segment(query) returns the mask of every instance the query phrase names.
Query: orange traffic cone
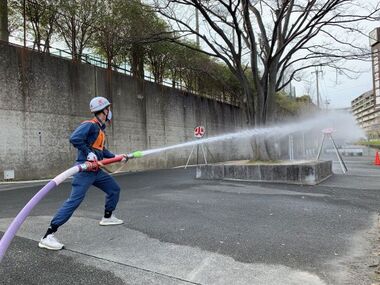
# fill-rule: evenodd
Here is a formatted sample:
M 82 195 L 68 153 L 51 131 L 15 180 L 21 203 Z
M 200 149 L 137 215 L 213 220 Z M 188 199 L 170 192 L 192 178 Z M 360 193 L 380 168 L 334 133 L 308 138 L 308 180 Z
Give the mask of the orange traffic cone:
M 380 165 L 380 158 L 379 153 L 377 150 L 376 152 L 374 164 L 376 165 Z

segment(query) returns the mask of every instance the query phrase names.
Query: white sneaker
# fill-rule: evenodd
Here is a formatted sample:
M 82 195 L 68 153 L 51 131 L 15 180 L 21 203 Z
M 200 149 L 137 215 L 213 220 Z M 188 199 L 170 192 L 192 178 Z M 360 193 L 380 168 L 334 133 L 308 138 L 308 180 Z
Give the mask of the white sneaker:
M 50 234 L 45 237 L 47 238 L 42 238 L 40 241 L 38 245 L 41 248 L 45 248 L 51 250 L 60 250 L 65 246 L 57 240 L 54 236 L 54 234 Z
M 115 217 L 116 216 L 112 215 L 110 216 L 112 217 L 108 218 L 103 217 L 99 223 L 102 226 L 115 225 L 119 225 L 124 223 L 124 221 Z

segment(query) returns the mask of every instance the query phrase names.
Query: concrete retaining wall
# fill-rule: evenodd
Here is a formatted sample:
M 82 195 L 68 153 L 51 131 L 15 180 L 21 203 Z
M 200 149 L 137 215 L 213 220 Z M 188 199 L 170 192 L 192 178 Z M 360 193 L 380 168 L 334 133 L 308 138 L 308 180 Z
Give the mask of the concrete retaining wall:
M 201 179 L 234 180 L 238 180 L 262 182 L 289 183 L 293 184 L 314 185 L 318 184 L 332 175 L 332 161 L 312 161 L 310 162 L 295 162 L 292 164 L 259 164 L 255 165 L 249 164 L 224 164 L 202 165 L 197 167 L 196 178 Z
M 93 96 L 107 96 L 113 103 L 114 121 L 107 130 L 108 148 L 116 153 L 155 148 L 187 141 L 193 139 L 193 128 L 197 125 L 205 125 L 208 137 L 244 127 L 242 112 L 239 108 L 210 100 L 148 82 L 140 82 L 131 77 L 84 64 L 74 64 L 70 61 L 53 56 L 26 50 L 0 42 L 0 127 L 1 131 L 0 142 L 0 180 L 3 180 L 3 171 L 7 169 L 15 170 L 16 179 L 30 179 L 52 177 L 71 166 L 75 158 L 75 150 L 68 142 L 69 135 L 79 123 L 91 117 L 87 106 Z M 153 168 L 162 168 L 185 164 L 191 149 L 183 149 L 134 161 L 129 164 L 130 170 Z M 248 140 L 241 140 L 237 142 L 218 143 L 208 146 L 216 161 L 247 158 L 252 156 L 252 150 Z

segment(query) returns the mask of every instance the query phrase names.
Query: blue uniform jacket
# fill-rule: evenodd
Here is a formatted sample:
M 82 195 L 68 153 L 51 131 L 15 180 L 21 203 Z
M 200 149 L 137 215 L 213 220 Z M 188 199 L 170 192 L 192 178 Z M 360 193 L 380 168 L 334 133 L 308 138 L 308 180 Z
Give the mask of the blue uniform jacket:
M 112 158 L 116 155 L 106 149 L 104 145 L 105 135 L 103 131 L 105 128 L 105 124 L 100 124 L 96 117 L 92 120 L 83 122 L 80 126 L 77 127 L 70 137 L 70 142 L 74 147 L 78 149 L 77 159 L 75 160 L 79 163 L 84 163 L 87 159 L 87 155 L 91 152 L 95 153 L 99 161 L 105 158 Z M 99 143 L 96 146 L 95 143 Z M 100 139 L 101 141 L 99 145 Z

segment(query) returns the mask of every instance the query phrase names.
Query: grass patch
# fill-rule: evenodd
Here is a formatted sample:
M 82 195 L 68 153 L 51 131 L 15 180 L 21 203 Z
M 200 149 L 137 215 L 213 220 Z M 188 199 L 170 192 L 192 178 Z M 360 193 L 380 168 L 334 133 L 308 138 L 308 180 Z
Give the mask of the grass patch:
M 361 145 L 374 148 L 380 148 L 380 140 L 372 140 L 370 141 L 359 141 L 358 144 Z

